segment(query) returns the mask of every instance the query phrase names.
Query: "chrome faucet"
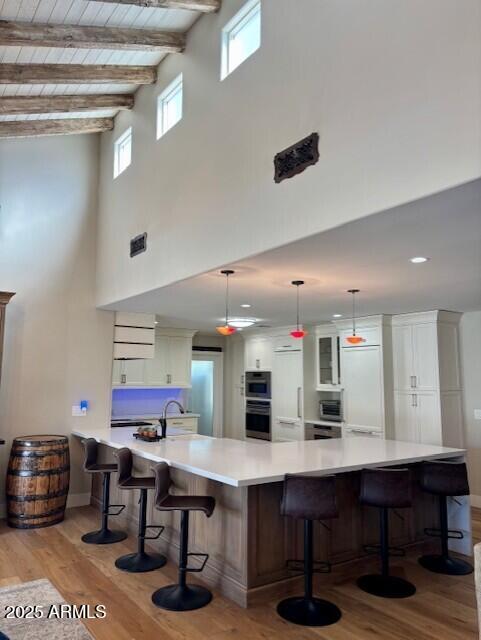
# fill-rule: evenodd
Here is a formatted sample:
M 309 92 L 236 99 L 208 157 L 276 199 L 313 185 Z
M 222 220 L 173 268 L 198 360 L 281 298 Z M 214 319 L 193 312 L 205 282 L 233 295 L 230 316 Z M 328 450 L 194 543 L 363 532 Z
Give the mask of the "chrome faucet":
M 163 413 L 162 417 L 158 420 L 161 426 L 161 438 L 166 439 L 167 421 L 167 412 L 170 405 L 173 404 L 177 405 L 179 409 L 181 414 L 185 414 L 185 410 L 181 403 L 176 400 L 169 400 L 164 406 Z

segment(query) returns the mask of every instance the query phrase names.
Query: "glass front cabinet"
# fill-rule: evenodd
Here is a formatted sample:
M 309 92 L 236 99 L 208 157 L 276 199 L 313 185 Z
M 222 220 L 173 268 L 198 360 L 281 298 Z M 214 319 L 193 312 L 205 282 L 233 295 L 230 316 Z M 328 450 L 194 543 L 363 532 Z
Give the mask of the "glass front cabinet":
M 317 327 L 316 332 L 316 386 L 318 390 L 341 390 L 340 359 L 340 343 L 336 328 L 331 326 L 325 328 L 321 327 Z

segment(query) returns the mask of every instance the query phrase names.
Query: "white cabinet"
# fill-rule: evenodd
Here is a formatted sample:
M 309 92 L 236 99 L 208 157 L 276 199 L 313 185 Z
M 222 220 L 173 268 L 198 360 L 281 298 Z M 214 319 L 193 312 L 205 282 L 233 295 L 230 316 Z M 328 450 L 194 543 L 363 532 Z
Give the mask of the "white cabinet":
M 431 444 L 458 447 L 463 447 L 462 406 L 458 342 L 458 327 L 461 314 L 441 311 L 405 314 L 393 316 L 393 360 L 395 423 L 395 439 Z
M 316 354 L 316 387 L 318 390 L 335 391 L 340 390 L 340 342 L 337 330 L 333 329 L 332 326 L 326 327 L 320 326 L 316 328 L 315 344 Z
M 268 371 L 272 369 L 272 339 L 268 336 L 255 336 L 246 338 L 245 343 L 245 367 L 246 371 L 253 371 L 255 370 Z
M 382 356 L 380 345 L 362 348 L 344 349 L 342 355 L 344 394 L 343 392 L 344 410 L 344 421 L 347 426 L 375 430 L 382 432 L 384 428 L 384 410 Z
M 187 432 L 197 433 L 198 429 L 198 417 L 167 417 L 167 427 L 171 427 L 179 429 L 183 431 L 189 431 Z
M 302 350 L 295 351 L 276 351 L 273 355 L 272 382 L 272 441 L 304 440 L 304 435 L 302 398 L 303 380 L 303 365 Z
M 156 332 L 154 358 L 147 360 L 142 359 L 113 361 L 113 369 L 112 382 L 113 386 L 165 387 L 186 388 L 191 387 L 192 339 L 194 332 L 185 330 L 169 329 L 161 329 Z

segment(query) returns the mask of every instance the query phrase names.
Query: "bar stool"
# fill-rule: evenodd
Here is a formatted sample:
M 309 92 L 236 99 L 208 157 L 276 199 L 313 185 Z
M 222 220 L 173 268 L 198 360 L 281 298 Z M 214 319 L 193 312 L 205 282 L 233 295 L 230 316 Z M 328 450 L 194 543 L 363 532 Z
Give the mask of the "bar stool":
M 109 544 L 118 542 L 127 538 L 127 533 L 120 531 L 113 531 L 108 528 L 108 520 L 109 516 L 118 516 L 124 509 L 126 505 L 110 505 L 109 501 L 110 497 L 110 473 L 118 471 L 118 465 L 114 463 L 102 464 L 97 463 L 98 455 L 98 442 L 93 438 L 89 438 L 82 441 L 85 450 L 84 469 L 89 474 L 101 473 L 103 478 L 102 503 L 102 511 L 101 526 L 100 530 L 88 533 L 82 536 L 82 541 L 88 544 Z M 111 510 L 116 508 L 116 512 Z
M 158 539 L 164 530 L 163 526 L 146 525 L 147 505 L 147 491 L 155 489 L 155 477 L 132 477 L 133 460 L 131 451 L 127 448 L 122 448 L 115 453 L 119 463 L 118 486 L 124 490 L 140 490 L 140 501 L 138 527 L 138 548 L 136 552 L 119 557 L 115 562 L 116 567 L 127 572 L 135 573 L 152 571 L 166 565 L 166 557 L 157 553 L 146 553 L 145 548 L 145 540 L 153 540 Z M 150 529 L 158 530 L 156 534 L 147 537 L 146 531 Z
M 281 512 L 282 515 L 304 520 L 304 554 L 303 563 L 304 585 L 304 595 L 283 600 L 277 605 L 277 612 L 284 619 L 295 624 L 306 626 L 326 626 L 337 622 L 342 616 L 340 609 L 333 603 L 313 596 L 313 573 L 330 571 L 329 563 L 318 563 L 313 561 L 313 521 L 329 519 L 338 517 L 338 511 L 336 493 L 336 481 L 334 476 L 313 477 L 290 475 L 285 475 Z M 288 565 L 293 562 L 298 561 L 288 561 Z
M 469 495 L 470 491 L 469 487 L 466 464 L 462 463 L 444 462 L 423 462 L 421 469 L 420 485 L 424 491 L 439 496 L 439 509 L 440 529 L 424 529 L 427 535 L 439 537 L 441 541 L 441 554 L 421 556 L 418 561 L 424 568 L 436 573 L 451 575 L 466 575 L 473 572 L 473 566 L 462 560 L 453 558 L 449 555 L 448 544 L 448 539 L 460 539 L 464 537 L 462 531 L 448 530 L 447 497 Z
M 204 569 L 209 557 L 206 553 L 188 553 L 189 515 L 191 511 L 201 511 L 209 518 L 215 509 L 215 498 L 207 496 L 173 495 L 169 493 L 170 481 L 169 466 L 165 463 L 159 463 L 154 469 L 156 486 L 155 501 L 155 508 L 160 511 L 181 511 L 181 520 L 180 543 L 178 575 L 178 584 L 169 585 L 159 589 L 152 594 L 152 602 L 158 607 L 173 611 L 188 611 L 205 607 L 212 599 L 212 593 L 203 586 L 187 584 L 186 577 L 189 572 L 200 572 Z M 188 560 L 192 557 L 202 558 L 202 565 L 198 568 L 188 567 Z
M 380 512 L 380 540 L 381 574 L 364 575 L 357 580 L 357 585 L 364 591 L 376 596 L 388 598 L 404 598 L 414 595 L 416 588 L 413 584 L 402 578 L 390 575 L 389 566 L 389 555 L 394 555 L 389 548 L 389 532 L 388 521 L 390 508 L 406 508 L 411 506 L 412 498 L 412 491 L 411 474 L 409 469 L 397 469 L 380 468 L 362 470 L 361 481 L 360 503 L 379 508 Z

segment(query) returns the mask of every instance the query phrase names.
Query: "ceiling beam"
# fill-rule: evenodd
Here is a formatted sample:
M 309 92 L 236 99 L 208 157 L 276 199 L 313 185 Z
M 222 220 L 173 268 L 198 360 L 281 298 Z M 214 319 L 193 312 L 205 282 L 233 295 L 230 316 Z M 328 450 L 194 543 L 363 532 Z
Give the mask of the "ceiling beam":
M 61 119 L 18 121 L 9 122 L 5 121 L 0 121 L 0 138 L 12 138 L 31 137 L 51 135 L 81 134 L 102 132 L 112 130 L 114 126 L 114 122 L 112 118 L 75 118 L 71 119 Z
M 38 24 L 23 22 L 0 21 L 0 46 L 21 46 L 75 48 L 155 51 L 174 52 L 181 52 L 185 47 L 185 35 L 180 33 L 146 29 L 135 29 L 104 27 L 48 24 Z
M 90 65 L 68 64 L 16 64 L 6 63 L 0 65 L 0 84 L 135 84 L 139 85 L 156 83 L 157 67 L 149 66 Z
M 98 2 L 113 2 L 117 4 L 129 4 L 143 7 L 175 9 L 185 9 L 205 13 L 210 13 L 218 11 L 221 5 L 221 0 L 92 0 Z
M 32 96 L 9 96 L 0 98 L 0 115 L 38 114 L 47 113 L 59 113 L 91 111 L 102 109 L 128 110 L 133 108 L 134 102 L 134 95 L 130 94 L 91 94 L 87 95 L 54 95 Z

